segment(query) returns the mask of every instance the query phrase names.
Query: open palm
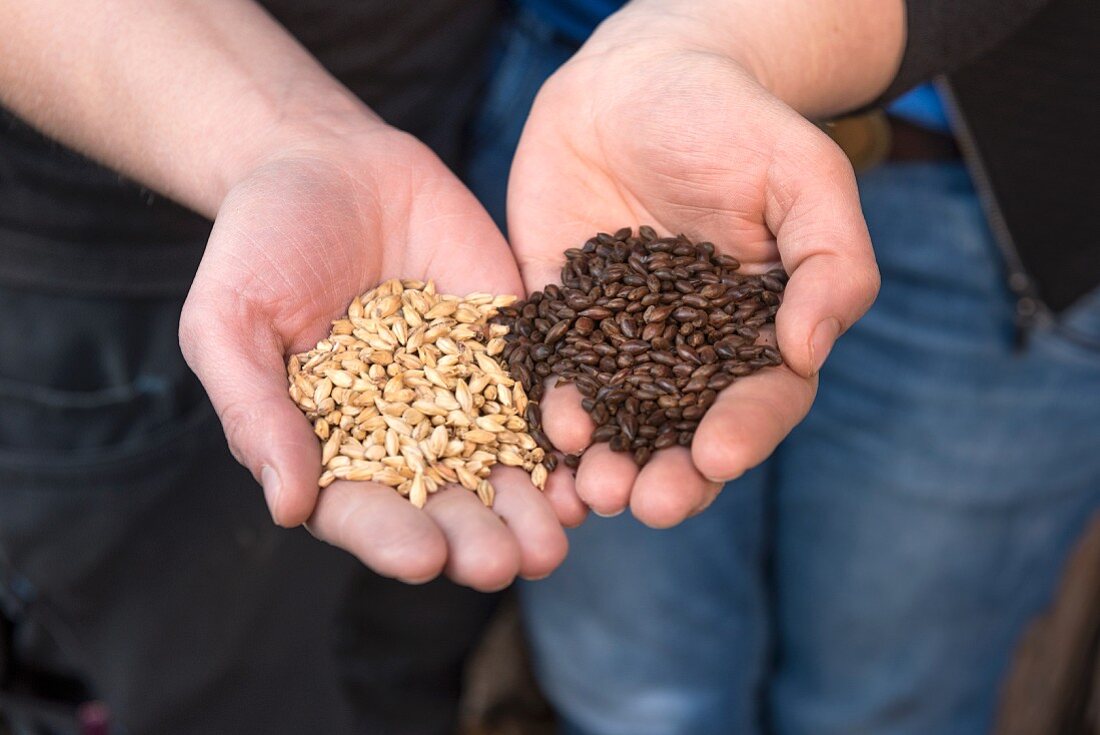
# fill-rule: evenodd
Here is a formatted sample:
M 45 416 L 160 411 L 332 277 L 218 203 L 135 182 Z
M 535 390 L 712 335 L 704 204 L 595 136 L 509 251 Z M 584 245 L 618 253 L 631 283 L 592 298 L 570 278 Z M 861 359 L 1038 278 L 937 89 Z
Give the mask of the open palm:
M 433 495 L 422 511 L 387 487 L 370 483 L 337 482 L 319 493 L 320 449 L 309 423 L 286 394 L 286 355 L 311 348 L 354 297 L 390 277 L 434 279 L 441 291 L 463 294 L 474 291 L 520 294 L 523 289 L 509 249 L 485 211 L 438 159 L 416 140 L 386 128 L 329 145 L 319 143 L 270 159 L 230 192 L 221 209 L 180 323 L 183 352 L 211 396 L 234 454 L 263 484 L 272 516 L 282 525 L 306 523 L 315 535 L 352 552 L 377 572 L 411 581 L 428 580 L 444 570 L 456 581 L 481 589 L 501 588 L 517 575 L 544 576 L 565 557 L 565 538 L 550 506 L 522 471 L 500 468 L 492 477 L 498 492 L 493 513 L 468 491 L 451 487 Z
M 524 131 L 509 182 L 509 231 L 529 291 L 558 280 L 564 251 L 598 232 L 649 223 L 662 234 L 683 233 L 695 240 L 709 240 L 756 272 L 782 265 L 791 276 L 777 319 L 776 336 L 786 364 L 735 382 L 721 394 L 700 425 L 691 448 L 666 448 L 639 472 L 628 454 L 612 453 L 605 444 L 587 448 L 575 479 L 556 472 L 547 490 L 561 517 L 579 523 L 587 506 L 606 516 L 630 507 L 640 521 L 667 527 L 704 508 L 716 496 L 721 484 L 764 460 L 810 408 L 816 389 L 816 374 L 836 337 L 868 308 L 877 291 L 878 277 L 851 170 L 842 153 L 818 129 L 765 91 L 742 67 L 720 55 L 643 40 L 633 44 L 606 28 L 542 87 Z M 588 446 L 592 427 L 573 388 L 548 391 L 543 409 L 546 432 L 559 448 L 573 453 Z

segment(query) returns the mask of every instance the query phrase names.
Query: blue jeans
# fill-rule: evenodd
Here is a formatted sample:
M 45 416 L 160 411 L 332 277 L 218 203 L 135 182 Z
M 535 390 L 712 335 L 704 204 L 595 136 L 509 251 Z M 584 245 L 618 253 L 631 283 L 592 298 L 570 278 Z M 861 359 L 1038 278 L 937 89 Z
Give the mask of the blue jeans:
M 522 586 L 526 624 L 533 641 L 539 678 L 572 733 L 635 735 L 781 734 L 974 735 L 988 731 L 1012 648 L 1030 619 L 1048 603 L 1066 552 L 1100 502 L 1100 292 L 1087 297 L 1052 326 L 1036 331 L 1022 352 L 1014 347 L 1011 298 L 1004 286 L 1000 260 L 968 176 L 959 163 L 884 165 L 859 180 L 863 204 L 883 275 L 882 293 L 870 313 L 839 341 L 821 376 L 820 394 L 810 415 L 765 464 L 730 485 L 705 513 L 665 532 L 647 529 L 628 516 L 591 520 L 570 533 L 571 553 L 550 579 Z M 472 179 L 497 214 L 503 205 L 488 179 L 499 187 L 526 110 L 541 79 L 569 54 L 522 25 L 509 40 L 488 104 L 481 121 L 493 125 Z

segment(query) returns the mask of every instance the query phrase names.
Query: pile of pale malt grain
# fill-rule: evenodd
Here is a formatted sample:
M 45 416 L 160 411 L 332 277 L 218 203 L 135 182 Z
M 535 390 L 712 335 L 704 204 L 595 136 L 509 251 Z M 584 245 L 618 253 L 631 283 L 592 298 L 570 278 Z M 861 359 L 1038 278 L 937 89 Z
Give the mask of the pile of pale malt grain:
M 508 327 L 488 322 L 502 309 L 515 301 L 515 297 L 474 293 L 464 298 L 436 293 L 433 282 L 390 280 L 352 301 L 345 317 L 334 321 L 330 335 L 308 352 L 292 356 L 288 362 L 289 394 L 311 421 L 322 446 L 322 488 L 337 480 L 372 481 L 393 487 L 418 507 L 445 483 L 458 484 L 476 493 L 487 506 L 492 504 L 495 492 L 487 477 L 495 463 L 524 468 L 540 490 L 546 483 L 545 453 L 528 432 L 526 392 L 499 362 Z

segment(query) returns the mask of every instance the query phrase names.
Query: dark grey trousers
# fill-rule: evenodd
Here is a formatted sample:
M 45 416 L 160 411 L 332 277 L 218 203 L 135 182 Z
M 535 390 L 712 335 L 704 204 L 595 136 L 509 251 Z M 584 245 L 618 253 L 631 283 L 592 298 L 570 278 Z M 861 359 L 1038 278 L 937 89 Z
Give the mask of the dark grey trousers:
M 111 706 L 117 732 L 141 734 L 444 733 L 452 728 L 460 665 L 495 600 L 441 582 L 414 589 L 367 573 L 353 558 L 310 538 L 303 530 L 278 530 L 270 521 L 259 488 L 228 454 L 217 420 L 199 385 L 182 360 L 175 337 L 181 300 L 128 300 L 67 296 L 0 287 L 0 624 L 0 722 L 7 718 L 16 732 L 63 732 L 75 701 L 96 697 Z M 42 725 L 45 712 L 57 714 L 54 730 Z

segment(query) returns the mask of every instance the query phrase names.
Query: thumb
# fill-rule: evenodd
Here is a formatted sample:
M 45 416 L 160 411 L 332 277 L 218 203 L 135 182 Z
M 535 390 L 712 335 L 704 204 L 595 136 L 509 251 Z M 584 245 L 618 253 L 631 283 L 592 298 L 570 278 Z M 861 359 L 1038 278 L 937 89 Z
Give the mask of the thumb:
M 237 298 L 228 303 L 198 295 L 193 291 L 184 306 L 180 324 L 180 342 L 185 359 L 202 383 L 221 421 L 231 452 L 262 486 L 273 521 L 282 526 L 295 526 L 304 522 L 312 513 L 317 500 L 320 469 L 320 448 L 309 423 L 288 396 L 282 341 L 263 315 Z
M 770 230 L 775 233 L 782 262 L 790 276 L 776 320 L 777 342 L 787 364 L 804 378 L 815 374 L 821 367 L 838 336 L 866 312 L 878 293 L 879 275 L 866 225 L 862 215 L 854 173 L 844 153 L 825 135 L 804 120 L 799 120 L 796 142 L 783 148 L 768 173 L 765 217 Z

